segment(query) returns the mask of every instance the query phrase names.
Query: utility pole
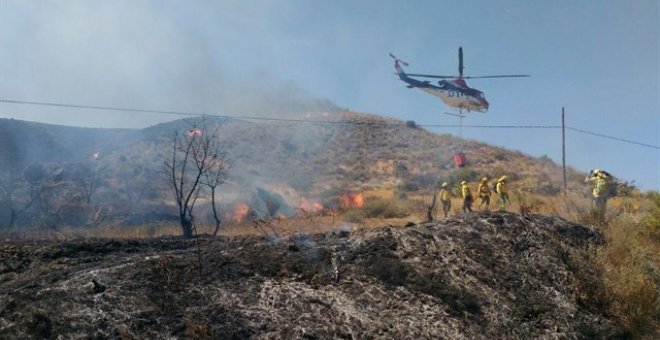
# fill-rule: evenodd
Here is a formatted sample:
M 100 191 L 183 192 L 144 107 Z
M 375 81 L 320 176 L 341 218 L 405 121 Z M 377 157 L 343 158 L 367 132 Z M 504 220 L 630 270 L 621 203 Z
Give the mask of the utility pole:
M 564 111 L 564 107 L 562 107 L 562 113 L 561 117 L 562 125 L 562 160 L 563 174 L 564 196 L 568 195 L 567 194 L 567 186 L 566 171 L 565 150 L 565 124 Z

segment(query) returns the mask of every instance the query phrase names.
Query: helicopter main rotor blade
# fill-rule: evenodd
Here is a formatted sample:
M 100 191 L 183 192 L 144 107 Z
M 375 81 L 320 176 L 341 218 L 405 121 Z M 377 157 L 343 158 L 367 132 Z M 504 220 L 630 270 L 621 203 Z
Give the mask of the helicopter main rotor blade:
M 464 67 L 463 62 L 463 52 L 462 47 L 459 47 L 459 66 L 458 68 L 460 77 L 463 78 L 463 71 Z
M 526 77 L 530 77 L 530 75 L 492 75 L 488 76 L 471 76 L 461 77 L 464 79 L 469 79 L 488 78 L 511 78 Z
M 457 76 L 451 76 L 435 75 L 417 74 L 407 74 L 408 76 L 412 76 L 430 78 L 447 79 L 460 78 Z
M 405 66 L 409 66 L 410 65 L 406 62 L 398 58 L 391 53 L 389 53 L 389 56 L 392 58 L 396 61 L 400 63 Z

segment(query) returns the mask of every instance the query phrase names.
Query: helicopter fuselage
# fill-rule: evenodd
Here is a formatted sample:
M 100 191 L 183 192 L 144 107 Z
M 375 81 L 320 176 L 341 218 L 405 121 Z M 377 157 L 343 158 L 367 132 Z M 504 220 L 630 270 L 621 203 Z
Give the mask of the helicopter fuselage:
M 408 76 L 396 62 L 395 66 L 398 75 L 401 80 L 407 83 L 407 88 L 418 88 L 423 91 L 441 99 L 445 104 L 462 112 L 463 110 L 472 111 L 485 112 L 489 109 L 489 104 L 481 91 L 469 87 L 463 79 L 459 78 L 448 80 L 439 80 L 436 86 L 429 81 L 421 81 Z

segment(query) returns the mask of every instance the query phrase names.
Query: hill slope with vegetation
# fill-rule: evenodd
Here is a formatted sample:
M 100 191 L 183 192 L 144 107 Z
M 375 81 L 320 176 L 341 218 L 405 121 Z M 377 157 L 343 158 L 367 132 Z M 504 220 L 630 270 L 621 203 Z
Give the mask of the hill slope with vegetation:
M 397 239 L 395 249 L 387 250 L 386 264 L 362 283 L 362 274 L 352 277 L 362 290 L 374 283 L 374 309 L 384 308 L 378 293 L 405 292 L 392 306 L 408 309 L 411 297 L 422 308 L 441 308 L 416 317 L 434 316 L 448 322 L 436 330 L 445 334 L 480 334 L 464 321 L 489 320 L 478 329 L 494 335 L 581 337 L 619 335 L 650 336 L 658 333 L 660 321 L 660 270 L 658 266 L 660 199 L 657 193 L 643 194 L 631 188 L 609 201 L 607 215 L 597 215 L 590 208 L 590 189 L 579 172 L 568 169 L 569 194 L 559 195 L 561 168 L 545 157 L 535 158 L 518 152 L 429 132 L 406 122 L 353 112 L 339 112 L 296 117 L 296 121 L 253 121 L 207 117 L 202 128 L 209 133 L 217 130 L 231 164 L 226 183 L 220 189 L 223 219 L 220 235 L 243 237 L 245 242 L 205 239 L 198 250 L 216 259 L 215 250 L 238 252 L 243 245 L 264 250 L 266 257 L 294 253 L 316 254 L 326 260 L 325 250 L 342 251 L 330 240 L 311 243 L 308 234 L 354 231 L 356 249 L 372 227 L 398 226 L 369 234 L 376 238 Z M 63 319 L 52 319 L 50 307 L 38 304 L 29 308 L 29 296 L 39 296 L 92 306 L 83 293 L 95 285 L 80 280 L 69 293 L 61 290 L 72 282 L 67 273 L 78 272 L 87 280 L 92 272 L 106 280 L 122 280 L 114 270 L 145 256 L 157 255 L 164 260 L 134 269 L 136 278 L 150 272 L 172 288 L 141 287 L 137 290 L 184 300 L 175 316 L 146 302 L 143 316 L 125 316 L 121 298 L 110 294 L 111 301 L 93 300 L 115 326 L 104 323 L 100 334 L 152 336 L 151 321 L 168 323 L 165 332 L 231 335 L 225 325 L 244 334 L 263 334 L 262 328 L 277 332 L 249 318 L 263 312 L 250 305 L 236 315 L 224 311 L 205 321 L 179 318 L 190 307 L 185 301 L 198 299 L 210 292 L 180 283 L 191 276 L 192 241 L 153 239 L 163 235 L 181 235 L 170 191 L 162 175 L 163 162 L 171 155 L 174 135 L 188 132 L 191 121 L 179 120 L 140 130 L 86 129 L 0 119 L 0 234 L 3 250 L 0 275 L 0 307 L 0 328 L 21 337 L 31 330 L 46 334 L 89 334 L 90 328 L 64 329 Z M 530 266 L 537 262 L 551 267 L 523 267 L 543 276 L 534 283 L 565 295 L 548 310 L 532 310 L 529 317 L 507 311 L 491 316 L 489 304 L 512 305 L 509 288 L 497 290 L 497 297 L 487 298 L 480 294 L 493 288 L 475 288 L 473 281 L 448 281 L 442 276 L 423 278 L 438 283 L 439 293 L 423 288 L 415 260 L 427 263 L 429 251 L 438 249 L 438 244 L 403 254 L 400 245 L 411 240 L 410 232 L 421 237 L 413 242 L 459 242 L 467 247 L 459 257 L 443 253 L 444 266 L 459 264 L 480 266 L 469 254 L 494 255 L 477 241 L 485 237 L 507 249 L 506 259 L 516 259 L 518 247 L 533 262 L 508 264 Z M 522 216 L 480 213 L 464 216 L 459 212 L 460 198 L 453 198 L 452 219 L 400 231 L 400 227 L 425 221 L 432 194 L 440 181 L 456 182 L 509 175 L 513 202 L 509 211 L 520 211 Z M 232 260 L 213 262 L 222 269 L 212 275 L 242 275 L 243 271 L 259 276 L 245 280 L 257 293 L 265 283 L 262 277 L 304 277 L 303 282 L 268 281 L 267 287 L 282 289 L 277 301 L 293 301 L 289 293 L 318 289 L 340 296 L 355 298 L 344 280 L 338 287 L 324 281 L 320 289 L 315 269 L 305 275 L 306 264 L 293 261 L 288 266 L 250 262 L 256 253 L 238 253 Z M 584 232 L 591 241 L 579 247 L 587 262 L 585 278 L 568 263 L 547 262 L 532 255 L 549 250 L 536 243 L 541 235 L 552 246 L 565 241 L 555 233 L 568 224 Z M 292 326 L 283 336 L 312 333 L 322 335 L 355 334 L 412 335 L 403 329 L 392 329 L 373 313 L 339 329 L 302 323 Z M 257 225 L 239 217 L 237 207 L 245 214 L 266 196 L 271 204 L 308 209 L 301 217 Z M 55 266 L 65 270 L 51 279 L 59 288 L 14 285 Z M 514 235 L 491 225 L 501 218 L 532 239 L 505 244 L 497 243 Z M 211 234 L 206 200 L 201 199 L 196 212 L 197 231 Z M 351 315 L 322 299 L 299 307 L 321 326 L 310 306 Z M 366 268 L 352 269 L 354 274 L 376 264 L 366 255 L 350 260 Z M 64 240 L 86 237 L 89 241 L 20 243 L 15 240 L 52 239 Z M 456 151 L 467 154 L 467 167 L 457 168 L 451 161 Z M 503 280 L 501 276 L 480 271 L 474 280 Z M 582 315 L 568 321 L 558 315 L 574 308 Z M 534 212 L 566 218 L 562 223 L 547 217 L 528 218 Z M 443 239 L 462 226 L 475 232 Z M 446 319 L 453 308 L 462 311 L 464 320 Z M 17 300 L 8 292 L 20 286 L 26 289 Z M 585 291 L 573 284 L 581 280 L 595 285 Z M 272 314 L 272 324 L 286 320 L 290 315 Z M 602 323 L 575 321 L 587 315 L 596 317 Z M 569 288 L 553 284 L 569 276 Z M 560 228 L 546 234 L 545 222 Z M 502 334 L 504 324 L 519 328 Z M 275 242 L 291 235 L 298 241 Z M 471 275 L 466 266 L 454 271 Z M 566 253 L 553 250 L 561 261 Z M 328 209 L 309 211 L 318 204 Z M 474 305 L 474 297 L 484 298 Z M 537 298 L 545 304 L 546 295 Z M 29 317 L 16 321 L 21 314 Z M 190 284 L 206 281 L 195 279 Z

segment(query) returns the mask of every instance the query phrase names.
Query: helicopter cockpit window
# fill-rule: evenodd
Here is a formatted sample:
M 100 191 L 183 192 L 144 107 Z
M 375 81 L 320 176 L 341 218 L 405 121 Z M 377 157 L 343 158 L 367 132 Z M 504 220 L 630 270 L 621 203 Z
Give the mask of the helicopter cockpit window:
M 479 94 L 479 98 L 484 99 L 485 99 L 485 97 L 483 93 L 484 92 L 480 92 Z

